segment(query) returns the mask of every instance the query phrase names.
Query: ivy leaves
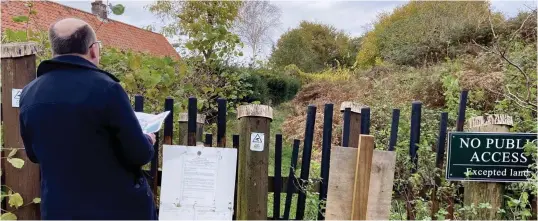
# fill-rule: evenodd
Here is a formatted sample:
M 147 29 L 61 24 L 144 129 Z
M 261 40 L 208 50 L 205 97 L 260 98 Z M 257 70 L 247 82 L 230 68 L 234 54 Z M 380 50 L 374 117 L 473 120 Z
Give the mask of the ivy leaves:
M 37 204 L 41 203 L 41 198 L 34 198 L 32 202 L 35 204 Z
M 6 213 L 2 213 L 2 215 L 0 217 L 1 220 L 17 220 L 17 216 L 15 214 L 8 212 Z
M 9 187 L 5 185 L 1 186 L 8 189 L 7 193 L 3 190 L 1 191 L 0 198 L 3 201 L 6 197 L 8 200 L 8 206 L 16 209 L 13 211 L 3 211 L 0 216 L 0 220 L 17 220 L 17 216 L 13 212 L 22 207 L 27 205 L 24 204 L 24 200 L 20 193 L 15 192 Z M 17 158 L 15 157 L 19 149 L 15 148 L 7 148 L 5 149 L 10 150 L 6 157 L 1 157 L 11 164 L 14 168 L 20 169 L 24 166 L 25 162 L 23 159 Z M 38 204 L 41 202 L 41 198 L 34 198 L 30 204 L 35 203 L 33 204 Z
M 0 217 L 0 220 L 17 220 L 17 217 L 13 212 L 22 207 L 30 204 L 40 204 L 41 202 L 41 198 L 34 198 L 31 203 L 25 204 L 27 205 L 24 204 L 24 200 L 20 194 L 19 193 L 15 193 L 11 190 L 10 189 L 9 194 L 5 194 L 2 190 L 2 192 L 1 196 L 2 200 L 6 197 L 8 197 L 8 205 L 16 210 L 12 211 L 4 211 Z
M 22 206 L 24 202 L 22 196 L 18 193 L 13 193 L 9 195 L 9 198 L 8 203 L 10 207 L 18 208 Z
M 7 161 L 14 167 L 18 169 L 19 169 L 23 167 L 25 162 L 23 162 L 25 161 L 19 158 L 8 158 Z
M 19 149 L 13 149 L 11 150 L 6 158 L 7 158 L 7 161 L 14 167 L 18 169 L 21 169 L 24 165 L 25 161 L 19 158 L 14 158 L 18 150 Z

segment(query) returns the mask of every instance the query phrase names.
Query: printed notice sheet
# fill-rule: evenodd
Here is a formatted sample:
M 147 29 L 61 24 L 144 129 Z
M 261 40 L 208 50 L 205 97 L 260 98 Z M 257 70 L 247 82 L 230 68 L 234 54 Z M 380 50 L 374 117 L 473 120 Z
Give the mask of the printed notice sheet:
M 141 112 L 135 112 L 135 114 L 141 126 L 144 133 L 153 133 L 158 132 L 161 128 L 164 121 L 170 112 L 171 111 L 166 111 L 157 115 L 149 114 Z
M 160 199 L 159 220 L 232 220 L 236 165 L 237 153 L 237 149 L 229 148 L 205 147 L 195 146 L 163 145 L 163 167 Z

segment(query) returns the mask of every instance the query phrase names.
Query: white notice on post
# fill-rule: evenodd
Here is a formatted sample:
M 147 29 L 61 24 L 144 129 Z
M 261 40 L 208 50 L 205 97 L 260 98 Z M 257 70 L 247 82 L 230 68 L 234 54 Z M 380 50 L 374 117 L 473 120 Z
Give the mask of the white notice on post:
M 20 96 L 22 91 L 22 89 L 14 89 L 13 87 L 12 92 L 12 107 L 19 107 Z
M 163 145 L 163 167 L 160 200 L 159 220 L 232 220 L 235 180 L 235 173 L 237 154 L 237 149 L 229 148 L 202 147 L 171 145 Z
M 251 132 L 250 145 L 250 150 L 255 151 L 263 151 L 264 149 L 264 133 L 257 133 L 253 132 L 252 134 Z

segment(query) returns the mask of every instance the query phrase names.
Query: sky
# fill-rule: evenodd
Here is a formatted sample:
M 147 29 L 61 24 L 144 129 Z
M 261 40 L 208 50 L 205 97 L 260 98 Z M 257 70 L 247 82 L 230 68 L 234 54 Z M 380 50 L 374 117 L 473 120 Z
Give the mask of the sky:
M 390 12 L 395 8 L 409 2 L 404 0 L 396 1 L 381 0 L 379 1 L 346 1 L 326 0 L 316 1 L 312 0 L 292 1 L 277 0 L 279 1 L 270 1 L 281 9 L 281 25 L 271 33 L 271 40 L 276 43 L 280 35 L 290 29 L 297 27 L 302 20 L 313 21 L 331 25 L 338 29 L 342 30 L 352 36 L 357 37 L 365 33 L 367 27 L 375 21 L 378 14 L 382 12 Z M 160 19 L 144 7 L 152 3 L 152 1 L 108 1 L 113 4 L 121 4 L 125 6 L 125 12 L 121 15 L 109 15 L 109 18 L 140 27 L 151 25 L 157 28 L 157 33 L 164 24 Z M 493 10 L 501 12 L 510 17 L 517 15 L 519 11 L 527 9 L 529 7 L 536 7 L 536 1 L 529 0 L 525 1 L 519 0 L 491 0 Z M 91 1 L 77 0 L 53 0 L 67 6 L 91 12 Z M 250 48 L 244 47 L 244 60 L 251 56 Z M 262 57 L 267 57 L 270 52 L 270 45 L 266 45 Z M 176 39 L 168 39 L 172 42 Z

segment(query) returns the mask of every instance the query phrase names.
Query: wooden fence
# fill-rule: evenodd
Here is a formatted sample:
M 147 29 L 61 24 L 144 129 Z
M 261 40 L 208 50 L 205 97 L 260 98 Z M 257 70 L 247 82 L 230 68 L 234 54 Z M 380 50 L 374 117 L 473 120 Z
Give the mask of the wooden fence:
M 275 175 L 267 177 L 267 192 L 273 192 L 275 197 L 273 208 L 274 213 L 267 219 L 290 219 L 292 196 L 297 194 L 297 200 L 295 219 L 301 221 L 304 217 L 306 204 L 307 192 L 301 191 L 299 187 L 304 186 L 309 178 L 310 165 L 317 107 L 310 104 L 307 108 L 305 134 L 302 147 L 302 163 L 298 161 L 301 140 L 294 140 L 291 163 L 288 168 L 282 168 L 282 134 L 275 135 Z M 4 145 L 8 145 L 12 148 L 23 148 L 18 129 L 18 107 L 12 107 L 11 102 L 13 89 L 21 89 L 35 77 L 35 45 L 24 43 L 24 44 L 2 45 L 2 133 Z M 168 97 L 165 101 L 164 110 L 172 111 L 165 121 L 162 133 L 157 133 L 158 141 L 154 145 L 155 155 L 147 172 L 154 193 L 158 193 L 162 174 L 158 167 L 161 143 L 193 146 L 203 142 L 205 146 L 213 146 L 213 134 L 202 136 L 203 126 L 203 118 L 197 114 L 197 98 L 189 98 L 188 113 L 182 115 L 173 112 L 174 100 Z M 39 195 L 39 168 L 34 164 L 29 163 L 22 150 L 16 155 L 28 162 L 22 170 L 11 169 L 3 159 L 2 165 L 5 169 L 2 178 L 2 183 L 8 185 L 23 196 L 26 203 Z M 357 106 L 351 103 L 344 103 L 340 109 L 344 116 L 341 147 L 357 147 L 359 134 L 370 134 L 370 108 Z M 330 150 L 332 138 L 333 104 L 325 104 L 324 113 L 321 170 L 321 181 L 314 185 L 314 191 L 319 193 L 319 199 L 324 201 L 327 197 L 327 188 L 329 181 Z M 417 144 L 420 140 L 420 128 L 422 103 L 413 101 L 412 106 L 409 154 L 414 165 L 411 172 L 415 172 L 418 165 Z M 242 134 L 234 134 L 231 145 L 226 141 L 226 99 L 217 99 L 218 106 L 216 146 L 223 147 L 239 148 Z M 442 181 L 439 177 L 433 186 L 426 186 L 421 192 L 426 193 L 428 189 L 433 188 L 432 195 L 424 197 L 432 200 L 431 215 L 436 214 L 439 209 L 442 199 L 448 206 L 448 219 L 454 219 L 454 205 L 462 202 L 457 202 L 450 196 L 436 196 L 436 189 Z M 436 153 L 436 167 L 443 168 L 444 161 L 448 113 L 441 113 Z M 394 109 L 392 113 L 390 140 L 386 149 L 394 152 L 397 141 L 400 113 L 399 109 Z M 32 220 L 39 219 L 39 206 L 33 204 L 17 211 L 17 216 L 22 219 Z M 462 91 L 460 98 L 457 126 L 458 132 L 463 130 L 468 91 Z M 144 101 L 143 96 L 134 96 L 134 111 L 143 111 Z M 408 219 L 415 219 L 417 214 L 412 203 L 406 205 Z M 180 116 L 180 125 L 176 140 L 173 126 L 175 116 Z M 284 209 L 280 207 L 281 193 L 286 193 Z M 301 167 L 301 174 L 297 178 L 294 172 L 300 163 Z M 282 170 L 290 170 L 287 177 L 281 177 Z M 2 207 L 5 211 L 12 209 L 4 201 Z M 324 219 L 322 210 L 318 209 L 318 219 Z M 17 49 L 10 51 L 18 53 L 3 53 L 12 49 Z M 535 217 L 537 207 L 533 207 Z M 532 204 L 536 205 L 535 197 Z M 284 210 L 283 216 L 278 215 Z M 406 197 L 412 199 L 412 194 Z M 464 191 L 461 187 L 459 193 Z M 396 198 L 402 196 L 392 196 Z
M 302 151 L 301 173 L 297 178 L 294 172 L 297 168 L 299 151 L 301 140 L 294 140 L 291 163 L 290 167 L 285 169 L 290 170 L 287 177 L 281 177 L 282 165 L 282 134 L 275 134 L 275 149 L 274 176 L 267 176 L 268 192 L 274 193 L 273 216 L 266 219 L 280 219 L 289 220 L 293 194 L 297 195 L 297 201 L 295 218 L 291 220 L 303 220 L 305 212 L 307 192 L 301 191 L 302 187 L 308 185 L 313 139 L 317 107 L 313 105 L 308 105 L 306 113 L 306 125 Z M 181 124 L 179 130 L 187 133 L 188 139 L 179 139 L 186 134 L 178 134 L 178 139 L 173 139 L 174 134 L 173 127 L 174 119 L 173 106 L 174 100 L 170 98 L 165 99 L 164 111 L 171 112 L 165 120 L 163 132 L 163 143 L 170 145 L 176 144 L 194 146 L 201 142 L 200 138 L 204 136 L 203 146 L 212 147 L 214 143 L 212 134 L 200 135 L 202 126 L 197 124 L 200 118 L 197 112 L 197 98 L 190 98 L 188 104 L 187 130 L 183 130 Z M 350 102 L 342 105 L 344 116 L 344 122 L 342 146 L 357 148 L 360 134 L 369 134 L 370 126 L 370 107 L 354 107 Z M 332 141 L 333 104 L 326 104 L 324 108 L 324 117 L 321 165 L 321 181 L 313 184 L 313 191 L 319 194 L 319 201 L 327 200 L 327 193 L 329 177 L 330 153 Z M 227 112 L 225 99 L 217 99 L 218 106 L 217 123 L 217 147 L 230 147 L 226 142 L 226 130 Z M 155 154 L 150 167 L 146 172 L 150 174 L 149 178 L 154 193 L 158 193 L 158 188 L 161 183 L 161 171 L 158 167 L 159 163 L 159 154 L 161 145 L 158 140 L 154 145 Z M 399 110 L 395 109 L 393 113 L 391 140 L 391 146 L 387 149 L 394 150 L 397 134 Z M 135 95 L 134 109 L 138 112 L 143 111 L 144 99 L 141 95 Z M 280 205 L 281 199 L 281 193 L 286 193 L 284 211 L 282 218 Z M 234 134 L 231 147 L 238 148 L 240 135 Z M 318 209 L 318 220 L 324 220 L 323 211 L 320 205 Z M 162 135 L 157 132 L 158 139 Z
M 297 161 L 299 153 L 300 140 L 294 140 L 293 145 L 293 150 L 290 168 L 284 168 L 289 170 L 289 174 L 286 178 L 281 176 L 282 169 L 282 146 L 283 140 L 281 134 L 275 134 L 275 149 L 274 176 L 267 176 L 268 192 L 274 193 L 273 217 L 268 217 L 268 219 L 273 219 L 278 216 L 278 219 L 284 219 L 289 220 L 292 200 L 292 196 L 296 194 L 298 198 L 297 202 L 295 220 L 303 220 L 306 207 L 306 192 L 299 190 L 303 187 L 308 184 L 309 176 L 316 111 L 316 106 L 310 105 L 307 111 L 307 122 L 303 147 L 301 167 L 301 173 L 299 177 L 296 177 L 294 172 L 297 168 Z M 190 98 L 188 105 L 188 126 L 187 133 L 188 139 L 173 139 L 174 134 L 173 127 L 174 118 L 173 107 L 173 99 L 168 97 L 165 101 L 164 111 L 172 111 L 165 120 L 163 131 L 163 143 L 170 145 L 176 144 L 194 146 L 200 143 L 200 125 L 196 124 L 200 118 L 197 112 L 197 98 Z M 333 104 L 326 104 L 325 109 L 321 171 L 321 182 L 314 184 L 313 188 L 315 192 L 319 193 L 320 200 L 325 200 L 327 196 L 327 183 L 322 180 L 328 180 L 329 172 L 330 152 L 332 133 L 332 122 Z M 226 114 L 227 112 L 225 99 L 217 99 L 218 106 L 217 123 L 217 147 L 231 147 L 226 142 Z M 150 175 L 149 177 L 152 189 L 154 193 L 158 193 L 158 188 L 161 183 L 161 176 L 162 172 L 158 167 L 159 163 L 159 154 L 161 145 L 158 138 L 154 146 L 155 150 L 155 155 L 151 163 L 150 169 L 145 171 Z M 135 98 L 134 107 L 135 111 L 143 111 L 144 98 L 138 94 Z M 203 145 L 207 147 L 212 147 L 214 143 L 212 134 L 205 134 L 204 138 Z M 281 193 L 286 193 L 284 212 L 284 216 L 280 218 L 280 201 Z M 234 133 L 231 148 L 239 148 L 240 135 Z M 319 211 L 318 219 L 323 219 L 321 211 Z M 183 137 L 183 134 L 178 134 L 178 137 Z M 157 137 L 162 136 L 158 132 Z
M 268 192 L 274 192 L 273 216 L 268 219 L 278 216 L 278 219 L 290 220 L 290 211 L 293 193 L 298 195 L 297 207 L 295 219 L 301 221 L 304 217 L 306 202 L 306 192 L 300 191 L 300 187 L 305 186 L 309 176 L 313 137 L 317 106 L 311 105 L 307 107 L 306 122 L 300 176 L 296 177 L 294 172 L 297 168 L 300 140 L 294 140 L 291 164 L 289 168 L 283 168 L 289 170 L 289 174 L 286 178 L 281 176 L 282 148 L 282 134 L 275 135 L 275 158 L 274 167 L 275 175 L 267 177 L 268 187 Z M 351 103 L 347 102 L 342 105 L 343 116 L 343 137 L 341 146 L 357 148 L 358 144 L 358 135 L 363 134 L 369 134 L 370 128 L 370 107 L 358 107 Z M 187 133 L 188 139 L 178 139 L 174 143 L 173 118 L 173 98 L 166 98 L 164 111 L 172 111 L 165 121 L 163 132 L 164 144 L 195 145 L 200 142 L 200 133 L 199 116 L 197 112 L 197 98 L 190 98 L 188 105 L 188 128 Z M 329 177 L 330 154 L 332 134 L 333 104 L 325 104 L 324 117 L 321 168 L 321 181 L 313 185 L 313 190 L 319 193 L 319 200 L 326 200 Z M 411 139 L 409 152 L 417 167 L 416 154 L 420 131 L 420 102 L 413 102 L 411 125 Z M 217 123 L 217 147 L 229 147 L 226 142 L 226 99 L 217 99 L 218 106 Z M 149 171 L 153 192 L 156 193 L 161 181 L 161 172 L 157 167 L 159 160 L 160 145 L 158 141 L 154 147 L 156 152 Z M 396 145 L 400 111 L 399 109 L 393 109 L 390 139 L 387 149 L 392 152 Z M 134 100 L 135 111 L 143 111 L 143 96 L 137 95 Z M 283 217 L 279 216 L 281 210 L 280 205 L 280 193 L 286 193 L 286 197 Z M 205 134 L 204 146 L 213 147 L 213 134 Z M 442 113 L 440 133 L 446 133 L 446 113 Z M 239 148 L 239 135 L 233 135 L 232 148 Z M 318 207 L 318 220 L 324 219 L 322 208 Z M 412 205 L 409 204 L 410 218 L 414 218 Z M 438 152 L 438 159 L 442 160 L 444 152 Z M 182 138 L 185 134 L 178 134 Z M 443 135 L 439 139 L 445 139 Z M 441 140 L 440 145 L 445 143 Z
M 290 212 L 292 197 L 295 193 L 298 197 L 295 220 L 303 220 L 306 206 L 306 193 L 298 188 L 304 186 L 309 178 L 310 165 L 314 130 L 317 106 L 309 105 L 306 112 L 306 125 L 302 151 L 301 174 L 296 178 L 294 171 L 297 170 L 300 140 L 293 140 L 293 150 L 290 168 L 282 168 L 282 134 L 275 134 L 275 159 L 274 166 L 275 176 L 267 176 L 268 192 L 274 192 L 273 215 L 267 219 L 279 219 L 290 220 Z M 370 133 L 370 107 L 357 107 L 353 103 L 345 102 L 341 108 L 343 115 L 343 126 L 341 146 L 357 148 L 358 142 L 358 135 Z M 330 153 L 332 136 L 333 104 L 325 104 L 324 117 L 321 168 L 321 181 L 313 185 L 313 191 L 319 193 L 319 200 L 326 200 L 329 177 Z M 200 126 L 192 122 L 199 122 L 196 107 L 196 98 L 190 98 L 188 109 L 188 143 L 178 139 L 175 143 L 172 138 L 173 134 L 173 113 L 166 119 L 163 132 L 165 144 L 196 145 L 196 137 L 200 138 Z M 422 102 L 416 101 L 411 103 L 411 122 L 409 148 L 409 154 L 413 164 L 411 173 L 415 173 L 418 167 L 418 157 L 417 152 L 420 139 L 420 129 L 422 110 Z M 431 217 L 438 213 L 441 200 L 447 204 L 448 219 L 454 219 L 454 203 L 463 203 L 450 196 L 437 196 L 437 189 L 440 185 L 443 174 L 438 174 L 434 185 L 426 185 L 420 192 L 423 198 L 431 200 Z M 444 168 L 444 163 L 447 129 L 448 113 L 443 111 L 440 115 L 439 131 L 436 150 L 436 166 L 440 169 Z M 228 147 L 226 141 L 226 100 L 218 98 L 217 137 L 217 147 Z M 393 109 L 389 143 L 385 149 L 393 152 L 397 143 L 400 109 Z M 468 91 L 461 91 L 456 131 L 463 131 Z M 157 169 L 158 159 L 157 153 L 148 172 L 152 175 L 152 188 L 155 193 L 160 184 L 161 172 Z M 407 219 L 412 220 L 416 219 L 416 212 L 413 204 L 406 202 Z M 135 96 L 135 111 L 142 111 L 143 101 L 142 96 Z M 208 147 L 213 146 L 213 134 L 205 134 L 203 144 Z M 284 216 L 281 217 L 280 198 L 280 193 L 286 193 L 284 211 Z M 166 98 L 164 111 L 172 111 L 173 102 L 172 98 Z M 238 148 L 240 135 L 234 135 L 231 147 Z M 322 207 L 318 207 L 318 220 L 324 220 Z M 395 186 L 393 198 L 404 198 L 404 196 L 399 196 L 399 190 Z M 282 169 L 290 171 L 287 177 L 280 176 Z M 155 153 L 159 152 L 159 143 L 155 143 Z M 464 190 L 461 186 L 457 191 L 461 195 Z M 413 200 L 414 195 L 409 195 L 405 198 Z M 431 190 L 431 195 L 425 194 Z

